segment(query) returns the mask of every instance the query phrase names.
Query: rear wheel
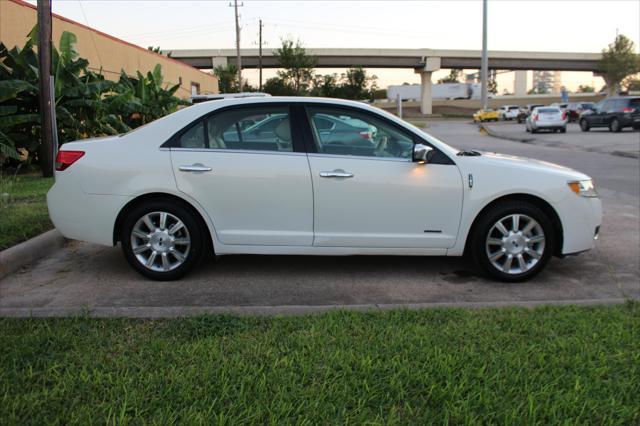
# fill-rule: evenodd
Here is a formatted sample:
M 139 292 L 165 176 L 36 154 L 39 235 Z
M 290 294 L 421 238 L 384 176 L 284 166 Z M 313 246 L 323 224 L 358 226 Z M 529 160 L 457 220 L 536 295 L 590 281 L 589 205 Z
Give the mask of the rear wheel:
M 561 128 L 559 129 L 560 133 L 566 133 L 566 127 Z
M 616 133 L 621 131 L 621 128 L 619 120 L 614 118 L 609 125 L 609 130 L 612 132 L 616 132 Z
M 535 205 L 525 202 L 505 202 L 496 205 L 484 214 L 475 227 L 471 242 L 471 253 L 477 265 L 491 277 L 508 282 L 517 282 L 526 280 L 538 274 L 545 266 L 549 260 L 553 250 L 555 238 L 552 223 L 545 213 Z
M 580 125 L 581 131 L 586 132 L 590 130 L 590 126 L 588 122 L 584 119 L 583 119 L 581 120 L 580 121 Z
M 130 264 L 141 274 L 154 280 L 165 281 L 181 278 L 197 265 L 203 256 L 205 247 L 204 231 L 190 210 L 178 204 L 172 204 L 162 201 L 152 201 L 132 209 L 126 217 L 123 223 L 120 239 L 125 257 Z

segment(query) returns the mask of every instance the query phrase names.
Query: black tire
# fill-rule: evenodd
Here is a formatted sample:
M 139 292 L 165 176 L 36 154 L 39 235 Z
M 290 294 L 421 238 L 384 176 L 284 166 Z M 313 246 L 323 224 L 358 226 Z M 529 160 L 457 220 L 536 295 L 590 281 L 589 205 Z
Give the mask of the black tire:
M 531 203 L 516 201 L 507 201 L 496 204 L 483 213 L 478 219 L 470 236 L 469 247 L 469 254 L 478 268 L 487 275 L 495 279 L 506 282 L 519 282 L 527 280 L 541 272 L 548 262 L 554 250 L 555 239 L 554 228 L 550 218 L 539 208 Z M 524 272 L 520 273 L 507 273 L 492 264 L 487 251 L 487 239 L 494 225 L 500 220 L 514 214 L 523 215 L 533 219 L 540 225 L 545 239 L 544 246 L 537 262 Z M 533 257 L 526 256 L 527 262 L 534 262 Z
M 564 128 L 559 129 L 560 133 L 566 133 L 566 129 L 567 131 L 566 127 Z
M 580 127 L 581 131 L 586 132 L 587 132 L 590 130 L 590 126 L 588 122 L 584 119 L 580 120 Z
M 120 238 L 124 255 L 131 266 L 138 272 L 148 278 L 159 281 L 169 281 L 178 279 L 184 276 L 200 263 L 207 251 L 206 246 L 208 239 L 206 235 L 207 230 L 203 228 L 192 211 L 187 207 L 173 201 L 165 200 L 149 201 L 136 207 L 128 212 L 122 223 Z M 146 215 L 155 212 L 166 212 L 178 219 L 183 223 L 190 241 L 188 248 L 185 252 L 185 260 L 173 269 L 165 271 L 152 270 L 141 263 L 133 252 L 132 243 L 132 232 L 137 222 Z
M 532 126 L 531 130 L 531 134 L 532 133 L 534 134 L 538 132 L 538 130 L 533 128 Z
M 609 130 L 612 132 L 617 133 L 621 131 L 622 129 L 620 125 L 620 123 L 618 119 L 614 118 L 610 123 L 609 126 Z

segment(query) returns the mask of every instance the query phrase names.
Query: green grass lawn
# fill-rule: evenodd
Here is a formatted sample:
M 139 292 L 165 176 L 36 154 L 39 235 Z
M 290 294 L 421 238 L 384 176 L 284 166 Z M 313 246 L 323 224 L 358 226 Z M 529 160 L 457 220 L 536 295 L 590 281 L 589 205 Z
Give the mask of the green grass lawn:
M 214 316 L 170 320 L 0 319 L 0 424 L 102 424 L 106 423 L 199 424 L 430 424 L 494 423 L 503 424 L 640 424 L 640 304 L 630 303 L 621 306 L 514 309 L 392 311 L 380 313 L 333 312 L 319 316 L 270 318 Z
M 0 176 L 0 250 L 4 249 L 35 236 L 54 227 L 49 219 L 46 203 L 46 193 L 53 184 L 53 178 L 44 178 L 37 176 L 23 176 L 19 175 L 14 177 Z

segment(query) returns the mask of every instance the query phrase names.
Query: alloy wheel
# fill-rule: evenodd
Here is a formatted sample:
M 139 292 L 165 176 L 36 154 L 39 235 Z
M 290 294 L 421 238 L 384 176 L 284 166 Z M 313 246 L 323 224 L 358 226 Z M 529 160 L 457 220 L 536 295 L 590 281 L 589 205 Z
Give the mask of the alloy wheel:
M 175 269 L 186 261 L 191 245 L 191 239 L 188 229 L 180 219 L 171 213 L 160 211 L 155 211 L 146 214 L 137 221 L 132 229 L 130 238 L 132 251 L 137 261 L 147 269 L 158 272 L 167 272 Z
M 492 266 L 504 273 L 511 275 L 522 274 L 532 269 L 542 258 L 545 248 L 546 239 L 542 226 L 532 217 L 522 214 L 510 214 L 497 221 L 489 230 L 485 244 L 486 254 Z

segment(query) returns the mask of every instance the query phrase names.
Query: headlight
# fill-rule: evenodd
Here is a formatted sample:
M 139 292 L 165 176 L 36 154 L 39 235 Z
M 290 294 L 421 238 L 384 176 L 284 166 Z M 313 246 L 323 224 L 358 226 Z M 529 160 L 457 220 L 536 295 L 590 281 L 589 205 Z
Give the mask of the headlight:
M 585 180 L 579 181 L 569 182 L 568 185 L 573 192 L 580 196 L 593 198 L 594 197 L 598 197 L 598 193 L 596 191 L 592 180 Z

